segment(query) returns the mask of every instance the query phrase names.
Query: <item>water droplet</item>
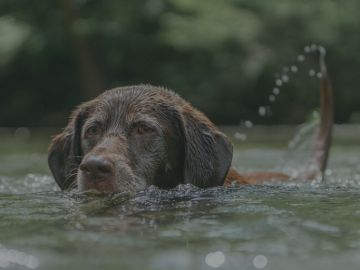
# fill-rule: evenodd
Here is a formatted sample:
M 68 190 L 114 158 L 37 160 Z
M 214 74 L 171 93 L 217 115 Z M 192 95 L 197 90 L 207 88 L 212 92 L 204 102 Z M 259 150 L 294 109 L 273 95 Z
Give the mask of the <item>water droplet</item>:
M 212 252 L 206 255 L 205 259 L 205 263 L 209 266 L 215 268 L 217 268 L 221 266 L 225 261 L 225 257 L 224 253 L 220 251 L 215 251 L 217 252 Z
M 321 79 L 322 77 L 322 73 L 320 72 L 318 72 L 316 76 L 317 76 L 317 78 Z
M 277 79 L 275 82 L 275 83 L 277 86 L 281 86 L 282 84 L 283 83 L 281 79 Z
M 253 260 L 253 265 L 258 269 L 262 269 L 267 266 L 268 261 L 266 256 L 262 255 L 257 255 Z
M 294 74 L 295 73 L 298 71 L 298 67 L 294 65 L 291 66 L 291 70 Z
M 310 46 L 305 46 L 304 48 L 304 52 L 307 53 L 311 52 L 311 50 Z
M 311 69 L 309 70 L 309 74 L 311 77 L 315 76 L 316 73 L 315 70 Z
M 247 139 L 247 135 L 243 133 L 237 132 L 234 134 L 234 138 L 241 141 L 245 141 Z
M 248 121 L 245 121 L 244 125 L 245 123 L 245 127 L 250 128 L 254 127 L 253 126 L 253 123 L 251 121 L 247 120 Z
M 322 46 L 318 46 L 318 51 L 322 54 L 324 55 L 326 53 L 326 49 Z
M 326 177 L 327 176 L 331 176 L 332 174 L 332 170 L 330 169 L 326 169 L 325 172 Z
M 280 93 L 280 89 L 278 88 L 274 88 L 273 90 L 273 94 L 276 95 L 278 95 Z
M 263 117 L 264 116 L 266 115 L 266 107 L 262 106 L 261 105 L 258 109 L 258 114 Z
M 285 75 L 282 75 L 282 78 L 281 78 L 284 83 L 285 81 L 285 83 L 289 81 L 289 76 Z
M 261 117 L 270 116 L 272 115 L 272 112 L 270 106 L 260 106 L 258 109 L 258 113 Z
M 297 56 L 297 59 L 299 62 L 303 62 L 305 60 L 305 56 L 301 54 Z
M 311 44 L 311 50 L 313 51 L 317 51 L 315 50 L 319 47 L 315 44 Z
M 275 102 L 276 99 L 274 95 L 270 95 L 269 98 L 270 103 L 271 102 Z

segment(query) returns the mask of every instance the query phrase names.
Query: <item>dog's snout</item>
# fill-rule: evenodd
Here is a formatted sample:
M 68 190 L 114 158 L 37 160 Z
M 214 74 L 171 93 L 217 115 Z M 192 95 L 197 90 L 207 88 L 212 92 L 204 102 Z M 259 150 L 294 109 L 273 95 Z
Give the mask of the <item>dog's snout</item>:
M 85 176 L 90 179 L 93 180 L 103 180 L 108 177 L 112 175 L 114 170 L 114 166 L 113 163 L 108 157 L 100 155 L 94 155 L 86 158 L 83 161 L 80 165 L 80 169 Z

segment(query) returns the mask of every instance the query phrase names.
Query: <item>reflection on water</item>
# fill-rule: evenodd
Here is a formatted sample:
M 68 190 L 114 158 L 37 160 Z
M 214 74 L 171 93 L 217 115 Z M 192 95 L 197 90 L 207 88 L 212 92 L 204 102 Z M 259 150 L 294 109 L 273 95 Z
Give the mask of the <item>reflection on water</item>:
M 133 195 L 121 193 L 104 198 L 91 194 L 65 193 L 58 190 L 47 169 L 46 152 L 47 139 L 37 139 L 32 135 L 29 139 L 2 140 L 0 156 L 0 266 L 12 269 L 207 269 L 320 269 L 358 269 L 360 262 L 360 225 L 360 145 L 353 141 L 350 145 L 338 143 L 331 153 L 330 165 L 326 182 L 272 184 L 259 186 L 237 186 L 200 189 L 190 185 L 181 185 L 172 190 L 162 190 L 152 187 Z M 254 171 L 260 169 L 271 169 L 281 161 L 286 145 L 279 144 L 276 130 L 261 130 L 255 128 L 256 134 L 263 134 L 263 143 L 260 137 L 252 137 L 247 146 L 237 146 L 233 164 L 241 171 Z M 274 133 L 275 139 L 267 136 Z M 291 136 L 287 133 L 281 136 Z

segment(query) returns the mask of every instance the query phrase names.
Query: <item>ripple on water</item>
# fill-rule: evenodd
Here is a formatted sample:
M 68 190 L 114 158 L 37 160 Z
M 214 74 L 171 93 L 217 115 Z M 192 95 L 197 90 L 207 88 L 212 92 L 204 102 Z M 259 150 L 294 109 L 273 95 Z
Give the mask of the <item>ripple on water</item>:
M 121 193 L 106 197 L 80 193 L 48 192 L 43 190 L 54 190 L 53 178 L 45 175 L 27 175 L 22 178 L 1 178 L 1 185 L 13 185 L 13 188 L 7 187 L 6 192 L 12 194 L 5 196 L 4 191 L 0 197 L 2 201 L 0 211 L 2 222 L 0 229 L 5 236 L 2 241 L 8 246 L 13 246 L 37 248 L 41 258 L 40 263 L 52 263 L 54 258 L 70 260 L 75 264 L 81 261 L 81 252 L 88 254 L 90 258 L 96 257 L 99 262 L 133 263 L 138 270 L 146 265 L 151 269 L 166 269 L 166 266 L 174 265 L 174 269 L 191 266 L 191 259 L 195 265 L 217 265 L 221 263 L 222 267 L 232 269 L 239 264 L 248 265 L 247 269 L 253 269 L 255 257 L 263 254 L 267 259 L 268 265 L 273 265 L 275 258 L 309 258 L 315 261 L 315 253 L 332 252 L 340 253 L 350 249 L 360 249 L 353 244 L 359 239 L 358 229 L 359 213 L 359 188 L 322 183 L 315 185 L 308 183 L 288 183 L 254 186 L 242 186 L 218 187 L 203 189 L 190 185 L 182 185 L 170 190 L 163 190 L 153 186 L 134 194 Z M 141 254 L 142 260 L 136 260 L 132 254 Z
M 28 174 L 22 177 L 6 176 L 0 176 L 0 193 L 31 193 L 47 191 L 58 191 L 59 189 L 55 183 L 54 179 L 48 175 L 32 174 Z

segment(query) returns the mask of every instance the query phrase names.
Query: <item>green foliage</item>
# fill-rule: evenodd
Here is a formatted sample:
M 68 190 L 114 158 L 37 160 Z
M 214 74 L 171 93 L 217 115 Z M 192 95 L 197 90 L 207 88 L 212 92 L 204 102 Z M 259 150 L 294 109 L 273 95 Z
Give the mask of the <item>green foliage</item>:
M 281 71 L 282 67 L 296 62 L 296 56 L 309 43 L 321 44 L 328 49 L 328 63 L 336 94 L 337 122 L 346 122 L 359 111 L 360 93 L 357 88 L 360 79 L 357 73 L 360 62 L 359 52 L 360 40 L 359 32 L 360 18 L 357 13 L 360 2 L 353 0 L 344 1 L 326 0 L 313 1 L 209 0 L 157 0 L 131 1 L 61 0 L 54 1 L 40 0 L 1 0 L 0 8 L 0 126 L 28 125 L 33 126 L 59 126 L 66 122 L 66 116 L 75 105 L 111 87 L 139 83 L 148 83 L 166 86 L 175 90 L 205 112 L 219 124 L 235 124 L 245 119 L 268 124 L 302 122 L 306 116 L 318 103 L 317 82 L 307 76 L 308 68 L 317 68 L 315 59 L 307 61 L 300 73 L 285 86 L 276 103 L 272 106 L 273 114 L 272 118 L 260 118 L 257 113 L 259 106 L 269 104 L 268 97 L 274 85 L 274 74 Z

